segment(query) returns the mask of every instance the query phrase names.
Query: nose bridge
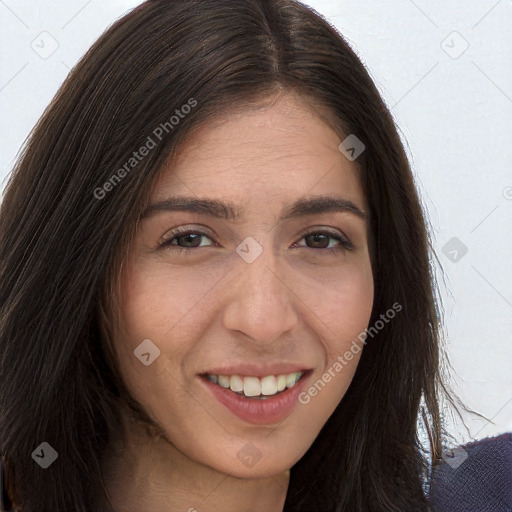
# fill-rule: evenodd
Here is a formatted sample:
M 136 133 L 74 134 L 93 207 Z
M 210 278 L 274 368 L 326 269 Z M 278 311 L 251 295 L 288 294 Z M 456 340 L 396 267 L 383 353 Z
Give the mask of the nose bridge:
M 290 299 L 283 288 L 283 282 L 278 278 L 279 272 L 277 268 L 275 257 L 262 256 L 260 261 L 256 261 L 249 265 L 245 265 L 241 271 L 242 275 L 241 281 L 244 283 L 245 290 L 241 290 L 242 295 L 241 300 L 246 299 L 253 305 L 254 313 L 268 314 L 271 307 L 275 307 L 278 303 L 282 304 Z
M 291 329 L 295 325 L 297 318 L 293 305 L 293 294 L 285 283 L 280 271 L 279 258 L 271 249 L 265 249 L 252 261 L 243 258 L 243 253 L 236 265 L 232 292 L 224 313 L 224 324 L 226 328 L 243 332 L 252 340 L 259 343 L 269 343 Z M 248 249 L 241 243 L 242 249 Z

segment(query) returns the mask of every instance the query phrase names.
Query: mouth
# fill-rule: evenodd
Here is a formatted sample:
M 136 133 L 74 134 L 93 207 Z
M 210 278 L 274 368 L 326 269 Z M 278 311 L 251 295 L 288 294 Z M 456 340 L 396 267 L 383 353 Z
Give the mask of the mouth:
M 210 396 L 243 421 L 259 425 L 266 425 L 281 422 L 291 413 L 299 402 L 298 397 L 306 385 L 307 378 L 313 373 L 312 369 L 292 371 L 288 373 L 280 373 L 257 376 L 253 375 L 243 375 L 239 373 L 227 374 L 227 372 L 221 373 L 203 373 L 199 375 Z
M 293 372 L 287 374 L 271 375 L 267 375 L 262 377 L 250 376 L 244 376 L 236 374 L 228 375 L 203 374 L 202 376 L 211 382 L 238 395 L 246 398 L 264 400 L 278 395 L 295 386 L 304 375 L 306 370 Z

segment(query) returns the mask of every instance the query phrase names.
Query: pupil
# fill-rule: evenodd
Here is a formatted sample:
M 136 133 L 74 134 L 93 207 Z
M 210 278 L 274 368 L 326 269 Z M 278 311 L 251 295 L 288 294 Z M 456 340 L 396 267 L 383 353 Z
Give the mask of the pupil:
M 327 236 L 323 234 L 318 233 L 316 234 L 308 235 L 307 238 L 312 239 L 314 244 L 320 244 L 320 248 L 325 248 L 328 244 L 328 238 Z M 313 246 L 318 247 L 318 245 Z
M 181 237 L 181 239 L 185 241 L 185 246 L 190 247 L 195 247 L 199 244 L 194 244 L 194 242 L 200 241 L 200 237 L 203 235 L 193 234 L 186 234 Z M 190 241 L 190 246 L 189 244 Z

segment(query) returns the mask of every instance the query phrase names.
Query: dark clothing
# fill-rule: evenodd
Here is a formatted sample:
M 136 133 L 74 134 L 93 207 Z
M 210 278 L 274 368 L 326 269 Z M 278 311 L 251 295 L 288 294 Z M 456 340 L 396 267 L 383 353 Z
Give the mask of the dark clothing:
M 453 458 L 454 462 L 444 462 L 436 468 L 432 484 L 430 496 L 430 502 L 435 512 L 512 512 L 512 433 L 507 433 L 496 437 L 488 438 L 464 445 L 463 449 L 466 453 L 454 451 Z M 463 462 L 457 467 L 457 458 L 462 455 Z

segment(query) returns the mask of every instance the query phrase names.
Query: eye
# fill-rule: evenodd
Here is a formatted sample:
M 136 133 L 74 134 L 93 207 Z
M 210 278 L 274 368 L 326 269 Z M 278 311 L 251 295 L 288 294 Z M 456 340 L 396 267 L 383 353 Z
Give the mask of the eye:
M 314 249 L 318 249 L 334 253 L 347 250 L 352 250 L 353 246 L 349 240 L 345 236 L 340 233 L 336 233 L 324 230 L 312 231 L 305 234 L 300 240 L 305 240 L 306 245 L 297 244 L 298 247 L 304 247 Z
M 202 231 L 197 229 L 183 228 L 177 228 L 167 235 L 161 243 L 159 247 L 164 247 L 173 250 L 187 250 L 201 247 L 214 245 L 208 233 Z M 200 243 L 206 239 L 210 241 L 210 243 Z

